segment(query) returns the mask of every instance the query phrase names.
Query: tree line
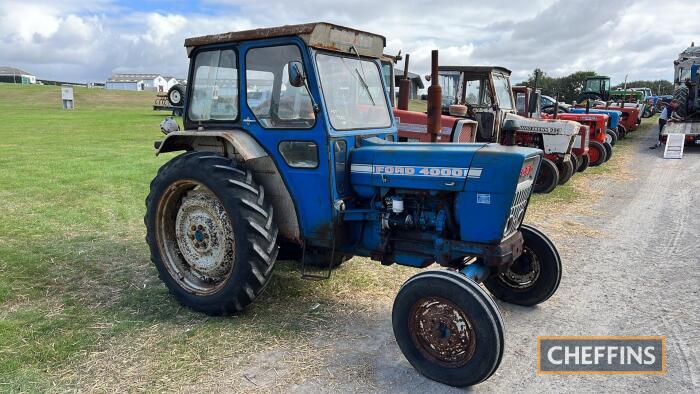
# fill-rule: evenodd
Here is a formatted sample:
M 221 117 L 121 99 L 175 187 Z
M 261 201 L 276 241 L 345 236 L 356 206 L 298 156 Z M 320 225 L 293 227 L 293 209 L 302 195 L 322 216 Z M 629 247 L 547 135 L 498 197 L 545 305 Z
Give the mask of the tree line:
M 549 75 L 541 69 L 535 69 L 529 76 L 527 80 L 521 82 L 519 85 L 535 86 L 535 78 L 537 75 L 537 87 L 542 90 L 542 94 L 558 98 L 558 100 L 570 103 L 578 98 L 586 78 L 598 75 L 595 71 L 578 71 L 566 76 L 560 77 L 553 77 Z M 673 85 L 672 81 L 662 80 L 649 81 L 643 80 L 636 81 L 627 81 L 627 88 L 640 87 L 649 87 L 655 95 L 669 95 L 673 93 Z M 623 84 L 613 86 L 613 89 L 623 88 Z

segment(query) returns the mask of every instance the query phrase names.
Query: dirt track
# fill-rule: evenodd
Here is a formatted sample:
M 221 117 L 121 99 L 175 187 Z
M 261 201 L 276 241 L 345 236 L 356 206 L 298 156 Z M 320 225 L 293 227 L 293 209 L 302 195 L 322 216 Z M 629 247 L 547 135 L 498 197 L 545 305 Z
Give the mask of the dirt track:
M 660 151 L 647 149 L 654 141 L 653 128 L 645 128 L 635 138 L 618 164 L 622 168 L 614 174 L 593 177 L 585 186 L 594 196 L 591 208 L 587 199 L 580 199 L 570 207 L 558 208 L 557 215 L 533 215 L 534 221 L 553 237 L 562 255 L 565 270 L 559 291 L 548 302 L 533 309 L 499 303 L 506 326 L 506 352 L 500 368 L 488 381 L 470 389 L 479 392 L 597 392 L 620 391 L 647 392 L 700 392 L 700 313 L 699 300 L 700 277 L 697 244 L 700 234 L 700 216 L 696 211 L 700 204 L 700 149 L 688 149 L 682 161 L 662 160 Z M 338 321 L 334 332 L 320 333 L 300 350 L 281 345 L 254 357 L 252 361 L 220 372 L 211 381 L 220 391 L 229 389 L 316 392 L 332 390 L 370 392 L 446 392 L 459 391 L 428 380 L 418 375 L 403 357 L 393 339 L 390 318 L 391 300 L 380 300 L 376 305 L 360 307 Z M 537 335 L 665 335 L 667 339 L 667 375 L 535 375 Z

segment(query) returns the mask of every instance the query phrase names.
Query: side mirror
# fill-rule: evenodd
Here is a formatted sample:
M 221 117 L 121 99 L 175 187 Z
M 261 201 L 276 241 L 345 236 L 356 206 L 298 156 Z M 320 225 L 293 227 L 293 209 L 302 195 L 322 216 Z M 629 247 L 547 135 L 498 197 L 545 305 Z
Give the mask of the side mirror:
M 305 86 L 305 76 L 303 66 L 300 61 L 290 61 L 288 64 L 288 77 L 290 84 L 294 87 L 300 87 Z

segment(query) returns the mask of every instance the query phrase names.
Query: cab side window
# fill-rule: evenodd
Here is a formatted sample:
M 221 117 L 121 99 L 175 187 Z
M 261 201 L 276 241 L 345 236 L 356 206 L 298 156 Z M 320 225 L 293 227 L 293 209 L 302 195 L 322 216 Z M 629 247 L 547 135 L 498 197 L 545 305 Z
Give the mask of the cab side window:
M 302 61 L 301 53 L 296 45 L 285 45 L 275 47 L 255 48 L 248 50 L 246 54 L 246 87 L 247 103 L 261 126 L 265 128 L 291 128 L 302 129 L 314 127 L 315 122 L 315 114 L 311 98 L 305 86 L 295 87 L 289 83 L 288 74 L 288 62 L 293 61 Z
M 199 53 L 196 57 L 195 63 L 192 93 L 189 109 L 189 118 L 194 121 L 216 121 L 235 120 L 238 115 L 238 74 L 236 58 L 236 52 L 232 50 L 213 50 Z

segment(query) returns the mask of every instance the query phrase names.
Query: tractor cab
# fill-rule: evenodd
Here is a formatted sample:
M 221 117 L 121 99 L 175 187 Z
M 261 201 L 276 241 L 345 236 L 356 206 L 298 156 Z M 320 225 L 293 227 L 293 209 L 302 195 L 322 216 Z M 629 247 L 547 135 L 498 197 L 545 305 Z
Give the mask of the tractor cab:
M 439 66 L 439 72 L 440 84 L 442 88 L 442 103 L 443 113 L 454 114 L 455 109 L 460 106 L 466 106 L 468 115 L 478 122 L 478 131 L 476 135 L 476 141 L 496 142 L 500 140 L 500 130 L 505 120 L 506 114 L 517 112 L 510 84 L 510 77 L 511 71 L 503 67 L 493 66 Z
M 591 99 L 607 101 L 610 97 L 610 88 L 611 90 L 610 78 L 606 76 L 593 76 L 591 77 L 586 77 L 584 81 L 584 85 L 578 100 L 580 102 Z

